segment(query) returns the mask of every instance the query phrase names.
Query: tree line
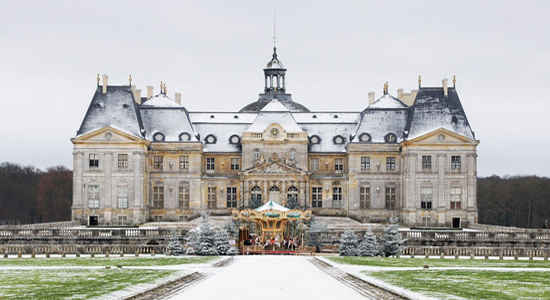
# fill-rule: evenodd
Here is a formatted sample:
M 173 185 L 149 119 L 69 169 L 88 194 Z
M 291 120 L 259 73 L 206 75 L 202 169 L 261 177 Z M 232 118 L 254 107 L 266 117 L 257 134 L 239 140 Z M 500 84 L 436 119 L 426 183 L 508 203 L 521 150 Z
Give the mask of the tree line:
M 72 190 L 72 171 L 62 166 L 51 167 L 44 171 L 31 166 L 23 166 L 12 163 L 5 162 L 0 164 L 0 224 L 18 224 L 61 221 L 70 220 L 71 216 Z M 479 223 L 509 226 L 535 228 L 550 228 L 550 178 L 534 176 L 509 176 L 501 177 L 494 175 L 489 177 L 478 178 L 478 199 Z
M 31 166 L 23 166 L 6 162 L 0 163 L 0 224 L 22 224 L 71 220 L 72 188 L 72 171 L 62 166 L 51 167 L 44 171 Z

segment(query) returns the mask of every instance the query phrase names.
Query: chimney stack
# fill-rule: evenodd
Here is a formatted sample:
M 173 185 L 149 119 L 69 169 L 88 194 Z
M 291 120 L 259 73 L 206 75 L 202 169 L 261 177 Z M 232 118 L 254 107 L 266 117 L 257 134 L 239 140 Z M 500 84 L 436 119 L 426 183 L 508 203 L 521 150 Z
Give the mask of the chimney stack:
M 418 75 L 418 86 L 419 90 L 421 87 L 421 83 L 422 79 L 421 81 L 421 75 Z
M 369 104 L 373 104 L 374 102 L 374 92 L 369 92 Z
M 102 93 L 105 94 L 107 93 L 108 80 L 108 76 L 104 74 L 103 73 L 102 80 L 103 78 Z
M 384 84 L 383 94 L 386 95 L 388 94 L 389 84 L 387 80 Z
M 398 90 L 397 88 L 397 93 L 398 97 L 397 98 L 401 99 L 403 96 L 403 90 L 404 89 L 400 88 Z
M 153 95 L 153 86 L 147 86 L 147 99 L 151 99 Z
M 456 75 L 453 75 L 453 79 L 452 80 L 453 84 L 453 88 L 456 88 Z
M 134 94 L 134 99 L 137 104 L 141 104 L 141 89 L 135 89 L 133 90 Z
M 443 79 L 442 82 L 443 90 L 445 98 L 446 97 L 448 96 L 448 81 L 447 79 Z
M 182 94 L 180 92 L 176 92 L 175 95 L 175 102 L 179 105 L 181 106 L 182 102 Z
M 369 92 L 368 95 L 369 105 L 374 103 L 375 99 L 375 92 Z

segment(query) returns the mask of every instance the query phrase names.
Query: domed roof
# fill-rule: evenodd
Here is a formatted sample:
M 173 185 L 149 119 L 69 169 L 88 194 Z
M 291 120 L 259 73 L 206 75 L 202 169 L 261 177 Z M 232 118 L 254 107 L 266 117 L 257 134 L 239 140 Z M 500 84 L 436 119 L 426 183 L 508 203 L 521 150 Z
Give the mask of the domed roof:
M 267 64 L 266 67 L 268 69 L 284 69 L 284 65 L 282 63 L 279 59 L 276 52 L 276 47 L 274 47 L 273 50 L 274 50 L 272 58 Z
M 256 101 L 251 103 L 240 109 L 239 112 L 259 112 L 275 98 L 267 98 L 261 97 Z M 286 97 L 283 99 L 278 98 L 277 100 L 285 107 L 291 112 L 310 112 L 310 110 L 302 104 L 295 102 L 290 98 L 290 94 L 289 97 Z

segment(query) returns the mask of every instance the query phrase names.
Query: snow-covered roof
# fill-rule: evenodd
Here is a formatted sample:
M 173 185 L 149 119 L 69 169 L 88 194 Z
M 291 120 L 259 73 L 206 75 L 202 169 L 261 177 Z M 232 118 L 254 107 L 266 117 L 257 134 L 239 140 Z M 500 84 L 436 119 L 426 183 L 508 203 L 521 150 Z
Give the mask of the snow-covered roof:
M 217 123 L 240 124 L 244 123 L 247 124 L 251 124 L 255 119 L 258 113 L 227 112 L 189 112 L 190 118 L 193 124 L 202 123 Z
M 279 124 L 287 132 L 295 133 L 303 131 L 301 127 L 297 124 L 291 113 L 287 112 L 260 112 L 257 116 L 253 123 L 248 127 L 247 132 L 262 132 L 269 126 L 274 123 Z
M 162 133 L 165 137 L 164 141 L 169 142 L 175 142 L 180 141 L 180 134 L 185 133 L 192 137 L 190 141 L 196 142 L 197 140 L 195 132 L 192 125 L 189 120 L 187 112 L 184 107 L 176 108 L 168 108 L 146 107 L 142 106 L 140 109 L 146 133 L 146 138 L 149 140 L 153 140 L 154 135 L 157 133 Z M 184 139 L 183 141 L 188 141 Z
M 361 115 L 361 120 L 354 135 L 354 138 L 352 142 L 359 142 L 359 136 L 364 133 L 367 133 L 371 138 L 370 142 L 379 143 L 384 143 L 386 135 L 391 134 L 395 134 L 397 138 L 396 142 L 401 142 L 404 137 L 403 132 L 406 130 L 408 114 L 408 109 L 402 109 L 374 110 L 366 109 Z
M 161 93 L 156 95 L 152 97 L 148 100 L 143 103 L 142 102 L 142 106 L 163 107 L 183 107 L 179 104 L 178 104 L 172 99 L 165 94 Z
M 346 152 L 346 145 L 349 143 L 350 135 L 352 135 L 356 125 L 355 123 L 339 124 L 332 124 L 329 123 L 325 124 L 301 124 L 301 126 L 307 133 L 310 138 L 314 135 L 320 137 L 320 144 L 310 144 L 310 151 L 315 152 Z M 335 137 L 340 136 L 344 138 L 344 143 L 341 144 L 335 143 Z
M 360 112 L 310 112 L 304 113 L 301 112 L 297 113 L 292 114 L 298 124 L 307 123 L 357 123 L 360 116 Z
M 271 200 L 270 200 L 263 205 L 255 209 L 257 211 L 265 211 L 269 210 L 284 211 L 288 211 L 289 209 Z
M 385 94 L 377 100 L 373 102 L 374 103 L 368 105 L 367 109 L 394 109 L 405 108 L 409 107 L 400 100 L 388 94 Z
M 135 136 L 142 137 L 141 126 L 141 120 L 137 106 L 134 101 L 132 93 L 129 86 L 108 86 L 105 94 L 102 93 L 102 87 L 97 88 L 89 107 L 78 131 L 76 135 L 81 135 L 94 130 L 105 127 L 110 126 L 118 128 Z
M 285 112 L 290 110 L 282 104 L 281 103 L 281 102 L 276 99 L 272 99 L 268 104 L 261 109 L 261 111 L 266 112 Z
M 203 152 L 241 152 L 240 144 L 230 144 L 230 137 L 234 135 L 241 137 L 243 132 L 246 130 L 249 125 L 245 124 L 227 124 L 205 123 L 199 123 L 193 125 L 196 132 L 200 135 L 201 141 L 203 144 Z M 209 135 L 213 135 L 216 141 L 212 144 L 205 143 L 205 138 Z

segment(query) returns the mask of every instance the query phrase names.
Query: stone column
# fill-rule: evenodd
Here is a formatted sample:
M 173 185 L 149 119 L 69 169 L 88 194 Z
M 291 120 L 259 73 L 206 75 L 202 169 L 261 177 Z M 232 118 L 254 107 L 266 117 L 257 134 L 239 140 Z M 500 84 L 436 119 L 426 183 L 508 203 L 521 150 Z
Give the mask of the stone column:
M 305 206 L 305 194 L 304 187 L 305 189 L 305 184 L 302 180 L 301 182 L 300 180 L 298 189 L 299 193 L 298 198 L 300 207 L 301 206 Z
M 266 180 L 263 181 L 264 185 L 264 195 L 265 199 L 261 199 L 263 200 L 262 202 L 264 203 L 268 201 L 269 200 L 268 187 L 268 181 Z

